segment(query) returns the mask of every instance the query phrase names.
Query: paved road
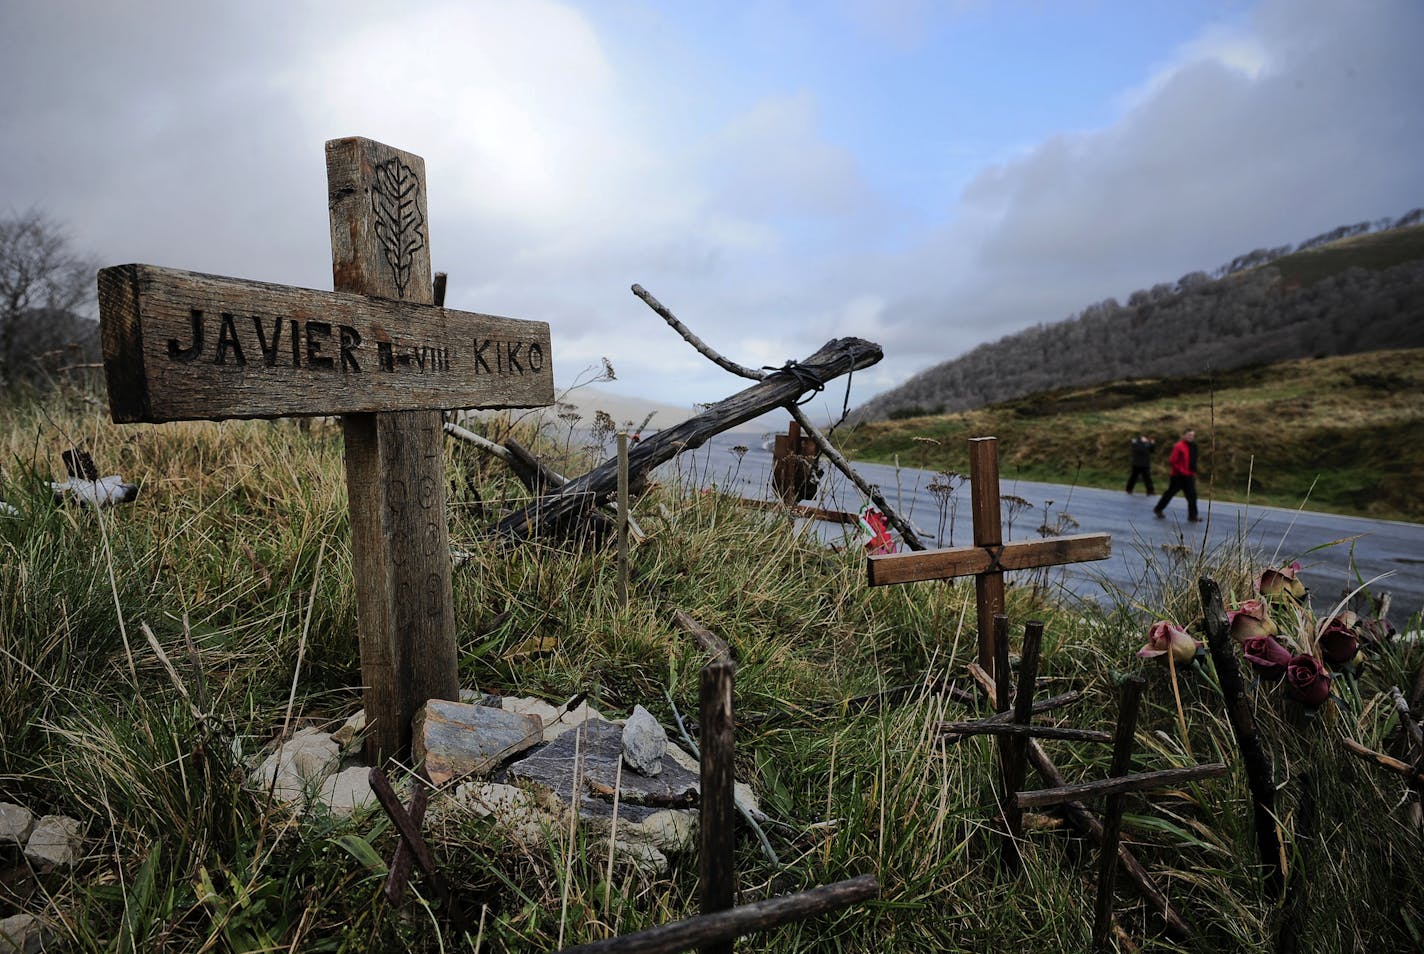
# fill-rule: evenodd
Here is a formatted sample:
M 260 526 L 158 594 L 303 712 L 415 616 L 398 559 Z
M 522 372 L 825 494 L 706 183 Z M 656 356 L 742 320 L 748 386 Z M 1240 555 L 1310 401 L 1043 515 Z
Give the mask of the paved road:
M 1158 521 L 1151 512 L 1155 498 L 1113 491 L 1002 479 L 1001 494 L 1022 497 L 1030 506 L 1012 515 L 1003 511 L 1006 540 L 1038 539 L 1037 528 L 1066 514 L 1076 521 L 1065 533 L 1107 532 L 1113 536 L 1113 555 L 1109 560 L 1065 568 L 1052 577 L 1078 596 L 1114 601 L 1122 595 L 1150 604 L 1159 574 L 1174 558 L 1215 549 L 1238 550 L 1243 539 L 1265 565 L 1299 559 L 1317 612 L 1327 612 L 1344 593 L 1378 576 L 1369 589 L 1393 593 L 1392 621 L 1400 628 L 1424 606 L 1424 525 L 1234 504 L 1200 501 L 1203 524 L 1187 523 L 1185 503 L 1179 495 L 1167 508 L 1168 519 Z M 698 485 L 714 484 L 731 493 L 768 499 L 771 454 L 742 435 L 722 436 L 662 467 L 662 477 L 678 473 Z M 935 545 L 941 520 L 940 505 L 925 488 L 934 478 L 933 472 L 871 464 L 856 465 L 865 480 L 879 485 L 886 498 L 922 530 L 925 542 Z M 862 505 L 862 495 L 829 464 L 818 506 L 855 512 Z M 966 545 L 972 540 L 967 485 L 954 495 L 960 499 L 953 527 L 953 544 Z M 843 528 L 819 523 L 818 530 L 826 539 L 840 539 Z M 948 521 L 940 545 L 951 544 Z M 750 448 L 739 457 L 732 447 L 741 444 Z M 1158 481 L 1158 492 L 1165 486 L 1165 474 Z

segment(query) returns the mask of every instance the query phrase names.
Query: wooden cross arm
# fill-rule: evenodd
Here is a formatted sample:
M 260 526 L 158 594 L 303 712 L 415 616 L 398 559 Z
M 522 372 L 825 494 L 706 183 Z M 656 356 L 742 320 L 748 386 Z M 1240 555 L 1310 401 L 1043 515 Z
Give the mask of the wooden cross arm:
M 1230 771 L 1224 762 L 1200 765 L 1120 776 L 1098 781 L 1067 785 L 1059 787 L 1018 793 L 1014 799 L 1019 808 L 1041 808 L 1089 798 L 1168 787 L 1225 775 Z
M 1007 543 L 1000 547 L 978 546 L 929 550 L 914 553 L 872 556 L 867 561 L 868 585 L 875 586 L 951 578 L 993 572 L 1029 569 L 1047 566 L 1103 560 L 1111 556 L 1111 536 L 1106 534 L 1094 533 L 1065 536 L 1034 541 Z
M 205 419 L 263 418 L 474 407 L 526 407 L 553 404 L 552 359 L 548 324 L 458 311 L 421 303 L 277 285 L 133 263 L 101 269 L 97 281 L 104 356 L 112 414 L 116 422 L 157 422 Z

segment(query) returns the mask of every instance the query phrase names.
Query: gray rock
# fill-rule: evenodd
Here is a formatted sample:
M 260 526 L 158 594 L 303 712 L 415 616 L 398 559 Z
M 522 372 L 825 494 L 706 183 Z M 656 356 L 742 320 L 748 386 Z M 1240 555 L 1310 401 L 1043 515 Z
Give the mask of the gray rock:
M 332 734 L 332 738 L 342 750 L 348 749 L 364 734 L 366 723 L 366 714 L 363 708 L 347 719 L 343 725 Z
M 581 732 L 568 732 L 524 759 L 509 766 L 508 776 L 511 781 L 531 783 L 548 790 L 565 806 L 573 802 L 576 767 L 582 787 L 579 793 L 581 816 L 591 818 L 611 818 L 614 788 L 618 784 L 620 829 L 625 822 L 639 822 L 664 809 L 694 807 L 698 799 L 699 777 L 672 761 L 665 761 L 662 773 L 654 778 L 620 770 L 623 752 L 623 727 L 605 721 L 592 719 L 585 723 Z
M 591 719 L 603 719 L 602 715 L 596 710 L 589 706 L 586 700 L 567 712 L 561 708 L 543 700 L 531 697 L 502 697 L 500 704 L 504 711 L 535 715 L 540 717 L 544 726 L 543 737 L 545 741 L 551 741 Z
M 37 954 L 45 949 L 53 940 L 53 933 L 46 924 L 33 914 L 21 913 L 0 920 L 0 954 Z
M 25 848 L 25 856 L 33 865 L 43 868 L 60 868 L 71 867 L 79 860 L 81 844 L 81 824 L 78 820 L 65 816 L 48 815 L 42 817 L 31 832 Z
M 668 742 L 666 732 L 653 715 L 641 705 L 636 705 L 633 712 L 624 725 L 622 737 L 622 756 L 627 765 L 635 771 L 645 776 L 654 777 L 661 773 Z
M 439 785 L 464 775 L 487 773 L 498 767 L 508 757 L 523 751 L 540 742 L 543 737 L 543 722 L 538 716 L 507 712 L 503 709 L 432 699 L 417 712 L 413 724 L 413 759 L 424 765 L 427 775 L 434 784 Z
M 11 844 L 22 847 L 26 842 L 34 825 L 34 818 L 32 812 L 22 806 L 6 802 L 0 802 L 0 844 Z
M 342 771 L 327 778 L 321 789 L 319 798 L 334 814 L 348 815 L 359 809 L 370 807 L 378 804 L 369 782 L 369 769 L 363 766 L 356 766 Z

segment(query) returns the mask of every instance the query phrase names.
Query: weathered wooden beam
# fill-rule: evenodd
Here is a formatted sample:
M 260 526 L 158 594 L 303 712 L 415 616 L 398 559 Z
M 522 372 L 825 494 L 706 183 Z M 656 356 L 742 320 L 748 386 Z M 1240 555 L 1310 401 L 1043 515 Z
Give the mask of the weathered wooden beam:
M 1228 775 L 1229 769 L 1225 763 L 1208 763 L 1199 765 L 1131 774 L 1103 780 L 1078 783 L 1040 790 L 1018 793 L 1014 802 L 1021 808 L 1043 808 L 1085 799 L 1173 786 Z
M 1073 691 L 1033 702 L 1032 713 L 1039 714 L 1063 707 L 1082 699 L 1081 691 Z M 992 724 L 996 725 L 1012 723 L 1013 717 L 1012 712 L 1001 712 L 973 722 L 977 725 Z M 964 737 L 945 727 L 953 723 L 943 722 L 940 730 L 946 734 L 940 740 L 947 744 L 955 744 Z
M 1054 565 L 1104 560 L 1111 556 L 1111 535 L 1091 533 L 1004 544 L 1000 547 L 977 546 L 925 550 L 914 553 L 871 556 L 867 558 L 868 583 L 871 587 L 981 574 L 995 570 L 1008 571 L 1030 569 Z
M 553 403 L 552 361 L 547 323 L 442 309 L 430 304 L 431 283 L 410 284 L 402 301 L 393 287 L 358 294 L 355 284 L 322 291 L 129 263 L 100 270 L 97 286 L 111 415 L 119 423 L 214 419 L 243 419 L 475 407 L 531 407 Z M 352 279 L 358 271 L 348 268 L 337 276 Z
M 780 370 L 690 419 L 646 438 L 629 452 L 630 475 L 635 479 L 680 453 L 700 447 L 713 436 L 775 408 L 789 404 L 809 390 L 807 380 L 828 381 L 852 371 L 875 365 L 884 355 L 878 345 L 855 337 L 831 340 L 799 364 L 795 373 Z M 538 531 L 542 525 L 557 525 L 570 516 L 606 499 L 616 488 L 618 464 L 616 458 L 571 481 L 554 494 L 545 496 L 502 520 L 497 528 L 503 534 L 520 539 Z
M 873 898 L 879 894 L 879 884 L 875 876 L 869 874 L 794 894 L 762 901 L 708 915 L 701 915 L 631 934 L 568 948 L 562 954 L 667 954 L 711 945 L 728 944 L 737 937 L 796 921 L 802 921 Z

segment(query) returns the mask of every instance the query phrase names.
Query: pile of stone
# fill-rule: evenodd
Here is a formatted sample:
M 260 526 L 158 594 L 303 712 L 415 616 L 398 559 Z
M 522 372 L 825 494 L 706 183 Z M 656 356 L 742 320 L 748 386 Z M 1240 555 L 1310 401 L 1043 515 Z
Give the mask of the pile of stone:
M 429 814 L 463 810 L 494 818 L 512 838 L 526 844 L 542 843 L 550 831 L 567 832 L 573 819 L 596 837 L 610 837 L 616 852 L 651 872 L 666 868 L 667 854 L 691 847 L 696 829 L 699 777 L 697 761 L 670 741 L 655 717 L 640 705 L 625 722 L 610 721 L 584 702 L 562 708 L 532 697 L 504 697 L 465 692 L 460 703 L 433 699 L 419 711 L 413 724 L 413 759 L 448 797 L 432 798 Z M 250 784 L 292 804 L 311 799 L 340 814 L 376 804 L 363 767 L 356 761 L 364 717 L 359 713 L 335 734 L 306 728 L 269 752 L 250 776 Z M 736 799 L 759 816 L 751 791 L 739 783 Z
M 25 865 L 36 875 L 72 868 L 81 859 L 83 826 L 77 819 L 61 815 L 45 815 L 38 817 L 26 806 L 0 801 L 0 864 L 7 866 L 12 853 L 23 871 Z M 21 912 L 0 919 L 0 954 L 23 952 L 27 954 L 43 950 L 53 941 L 53 932 L 43 920 L 34 914 Z

